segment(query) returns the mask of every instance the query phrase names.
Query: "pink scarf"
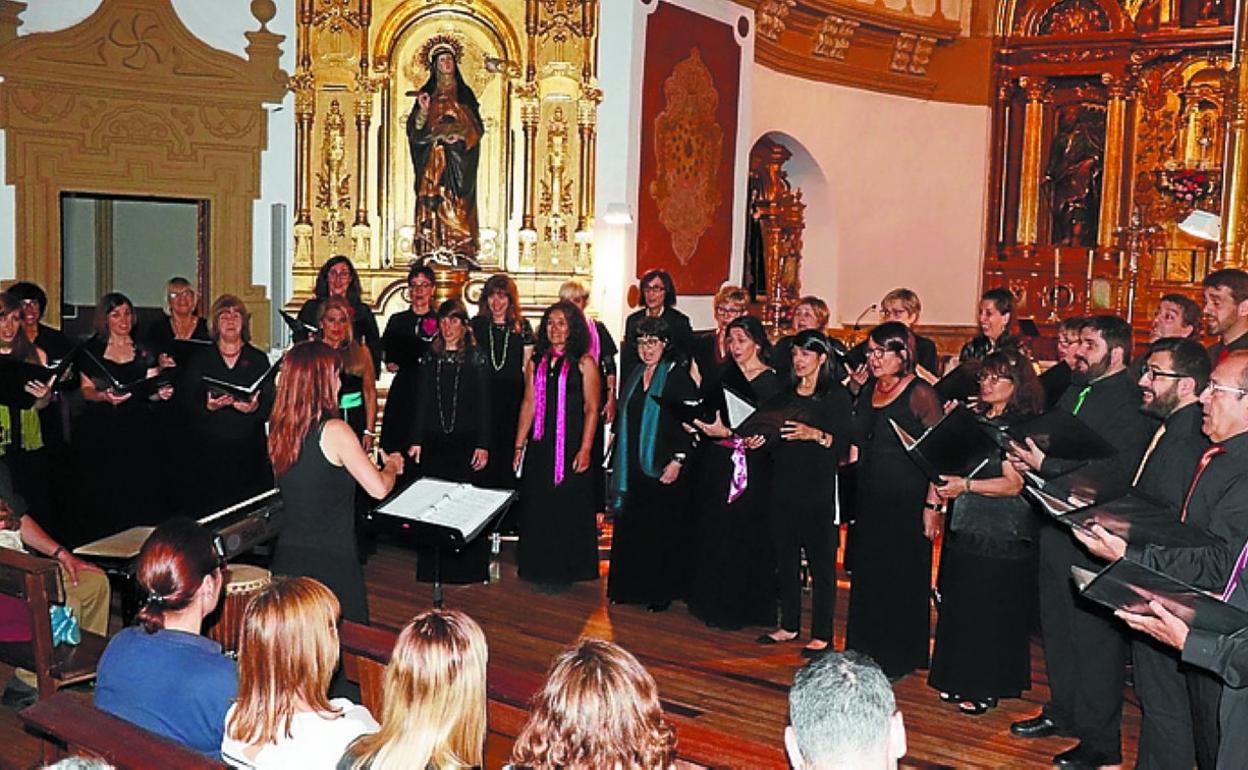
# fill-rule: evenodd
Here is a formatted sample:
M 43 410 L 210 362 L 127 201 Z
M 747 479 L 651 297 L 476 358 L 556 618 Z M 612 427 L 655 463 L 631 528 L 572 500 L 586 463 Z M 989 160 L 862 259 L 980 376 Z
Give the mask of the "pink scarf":
M 554 486 L 560 485 L 565 477 L 566 421 L 566 406 L 568 367 L 566 356 L 556 356 L 560 366 L 556 398 L 556 413 L 554 467 Z M 542 440 L 544 434 L 547 397 L 546 376 L 552 365 L 552 355 L 548 351 L 540 361 L 538 369 L 534 374 L 534 415 L 533 440 L 538 441 Z
M 589 353 L 596 362 L 600 362 L 601 346 L 599 334 L 596 321 L 586 317 L 586 321 L 590 342 Z

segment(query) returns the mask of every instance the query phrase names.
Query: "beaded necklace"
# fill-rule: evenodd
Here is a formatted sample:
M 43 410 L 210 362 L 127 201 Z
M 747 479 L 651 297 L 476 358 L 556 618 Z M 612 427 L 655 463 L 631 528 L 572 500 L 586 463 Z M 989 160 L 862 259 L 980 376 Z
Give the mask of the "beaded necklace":
M 451 406 L 449 425 L 444 415 L 443 401 L 441 385 L 441 376 L 442 366 L 447 357 L 440 356 L 436 363 L 435 386 L 438 410 L 439 424 L 444 434 L 451 434 L 454 430 L 456 423 L 459 381 L 462 370 L 462 366 L 459 361 L 454 361 L 456 365 Z
M 511 331 L 504 325 L 502 328 L 504 340 L 501 358 L 496 358 L 494 327 L 493 323 L 490 328 L 489 338 L 490 340 L 490 362 L 495 372 L 501 372 L 507 361 L 507 353 Z

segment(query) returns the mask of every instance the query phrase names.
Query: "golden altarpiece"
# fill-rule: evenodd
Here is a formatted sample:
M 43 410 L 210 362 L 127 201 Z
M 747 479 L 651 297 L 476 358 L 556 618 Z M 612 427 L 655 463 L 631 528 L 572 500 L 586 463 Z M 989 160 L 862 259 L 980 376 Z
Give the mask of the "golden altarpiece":
M 312 294 L 318 268 L 334 254 L 350 257 L 361 276 L 366 300 L 383 316 L 406 306 L 405 277 L 414 258 L 436 259 L 440 288 L 445 296 L 472 274 L 465 291 L 469 300 L 482 277 L 502 269 L 514 275 L 526 302 L 549 302 L 567 277 L 591 275 L 594 210 L 594 162 L 597 108 L 602 96 L 596 81 L 597 0 L 298 0 L 297 68 L 290 82 L 296 98 L 296 172 L 293 277 L 296 304 Z M 440 242 L 417 214 L 417 173 L 409 144 L 408 120 L 418 105 L 422 85 L 433 82 L 440 53 L 450 53 L 461 81 L 475 98 L 479 123 L 468 143 L 474 146 L 476 236 Z
M 1194 209 L 1223 214 L 1224 202 L 1243 181 L 1234 149 L 1244 130 L 1243 101 L 1235 119 L 1237 83 L 1233 74 L 1234 0 L 1012 0 L 1004 3 L 998 20 L 989 227 L 983 286 L 1008 285 L 1019 301 L 1019 315 L 1043 322 L 1090 312 L 1115 312 L 1132 319 L 1138 330 L 1146 329 L 1159 296 L 1172 290 L 1197 295 L 1200 281 L 1211 268 L 1243 264 L 1242 250 L 1225 231 L 1220 244 L 1191 237 L 1178 226 Z M 1237 211 L 1243 200 L 1242 189 L 1230 208 Z

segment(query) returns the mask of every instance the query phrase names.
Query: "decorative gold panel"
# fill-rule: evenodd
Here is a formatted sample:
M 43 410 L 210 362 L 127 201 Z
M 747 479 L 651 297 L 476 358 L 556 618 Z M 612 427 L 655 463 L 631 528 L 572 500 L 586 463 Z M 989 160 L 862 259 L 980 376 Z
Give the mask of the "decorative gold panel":
M 282 37 L 264 27 L 276 11 L 269 0 L 253 0 L 252 8 L 261 28 L 248 34 L 247 60 L 215 49 L 192 35 L 180 21 L 169 0 L 106 0 L 87 20 L 62 31 L 17 37 L 23 3 L 0 0 L 0 124 L 6 133 L 6 181 L 15 186 L 17 214 L 15 228 L 17 277 L 40 283 L 53 298 L 61 294 L 61 244 L 60 195 L 66 192 L 207 199 L 210 213 L 208 284 L 211 296 L 227 292 L 242 296 L 255 316 L 267 319 L 270 304 L 263 286 L 252 285 L 252 207 L 259 193 L 260 159 L 267 142 L 266 103 L 280 103 L 288 76 L 278 67 Z M 255 325 L 257 342 L 267 344 L 268 324 Z M 59 303 L 49 304 L 49 319 L 59 321 Z

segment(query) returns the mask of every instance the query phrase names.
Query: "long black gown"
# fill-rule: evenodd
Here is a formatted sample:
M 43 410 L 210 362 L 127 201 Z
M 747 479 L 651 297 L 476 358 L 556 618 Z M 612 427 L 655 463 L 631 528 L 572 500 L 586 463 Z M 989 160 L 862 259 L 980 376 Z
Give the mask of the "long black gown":
M 384 350 L 385 363 L 398 366 L 389 388 L 382 417 L 381 448 L 387 452 L 406 452 L 412 441 L 418 392 L 418 368 L 421 358 L 426 355 L 438 333 L 438 321 L 434 310 L 419 315 L 410 309 L 392 315 L 387 323 L 382 342 Z M 405 467 L 405 478 L 410 475 Z
M 941 418 L 941 401 L 932 387 L 915 377 L 892 401 L 876 409 L 870 400 L 879 382 L 871 379 L 860 393 L 855 414 L 855 435 L 861 451 L 858 467 L 858 513 L 854 526 L 855 550 L 847 624 L 846 647 L 871 656 L 889 677 L 898 677 L 928 665 L 929 614 L 932 544 L 923 533 L 922 512 L 929 479 L 907 455 L 888 421 L 892 419 L 910 435 L 918 435 Z
M 140 524 L 156 524 L 164 518 L 160 480 L 153 477 L 162 466 L 155 440 L 156 430 L 151 401 L 139 396 L 132 396 L 116 406 L 102 401 L 88 401 L 73 427 L 74 439 L 72 449 L 74 476 L 77 488 L 76 507 L 66 528 L 71 532 L 70 544 L 77 546 Z M 124 383 L 140 380 L 158 364 L 155 354 L 140 344 L 134 346 L 135 358 L 122 365 L 104 357 L 107 340 L 98 337 L 86 344 L 83 350 L 89 350 L 117 381 Z
M 250 385 L 270 367 L 269 359 L 260 349 L 245 343 L 233 367 L 227 365 L 217 345 L 209 346 L 192 359 L 181 378 L 177 397 L 180 406 L 187 413 L 195 462 L 191 464 L 187 480 L 193 495 L 185 512 L 198 518 L 273 488 L 274 481 L 267 450 L 265 425 L 274 400 L 274 387 L 271 378 L 259 390 L 259 405 L 253 413 L 246 414 L 230 406 L 212 412 L 207 409 L 208 386 L 202 378 L 206 376 L 240 385 Z
M 420 384 L 413 441 L 422 447 L 419 471 L 422 476 L 481 486 L 479 473 L 472 470 L 470 463 L 475 449 L 487 447 L 491 423 L 491 405 L 489 400 L 485 358 L 477 348 L 470 347 L 457 357 L 454 352 L 441 354 L 431 351 L 421 362 L 419 374 Z M 440 579 L 446 583 L 488 582 L 489 578 L 489 537 L 484 533 L 458 553 L 443 551 L 440 555 Z M 435 576 L 433 549 L 418 548 L 417 580 L 433 583 Z
M 25 392 L 17 359 L 11 353 L 0 353 L 0 376 L 5 378 L 4 387 L 0 389 L 0 459 L 10 470 L 15 491 L 25 499 L 29 510 L 36 513 L 41 522 L 51 506 L 52 494 L 52 471 L 50 442 L 45 436 L 42 413 L 53 406 L 50 402 L 37 411 L 34 397 Z M 11 360 L 15 365 L 11 371 L 7 365 Z M 29 363 L 39 363 L 35 358 Z
M 733 473 L 733 449 L 703 436 L 699 445 L 694 478 L 696 522 L 693 572 L 685 599 L 690 612 L 710 625 L 730 629 L 751 625 L 769 626 L 775 623 L 777 602 L 776 559 L 771 534 L 769 504 L 772 457 L 767 449 L 745 450 L 748 478 L 746 490 L 732 503 L 727 500 Z M 718 382 L 755 404 L 763 404 L 782 392 L 782 384 L 770 368 L 748 382 L 734 361 L 725 364 Z
M 696 396 L 696 388 L 684 366 L 665 361 L 658 366 L 671 367 L 662 390 L 643 388 L 640 378 L 642 369 L 633 370 L 639 379 L 629 395 L 629 383 L 625 383 L 616 416 L 617 426 L 613 463 L 628 462 L 628 488 L 614 519 L 608 593 L 612 602 L 650 604 L 668 602 L 683 595 L 685 571 L 681 563 L 683 540 L 678 535 L 687 529 L 689 486 L 687 482 L 688 469 L 684 468 L 675 482 L 669 485 L 646 475 L 640 462 L 643 441 L 653 442 L 654 469 L 660 473 L 677 453 L 688 454 L 693 437 L 683 430 L 677 416 L 669 410 L 659 409 L 655 435 L 643 436 L 643 414 L 650 397 L 687 398 Z
M 533 331 L 527 318 L 522 324 L 522 331 L 518 333 L 508 326 L 494 323 L 483 314 L 472 318 L 471 325 L 477 348 L 485 356 L 487 363 L 488 397 L 491 413 L 488 441 L 489 463 L 478 476 L 477 485 L 497 489 L 517 489 L 517 480 L 512 465 L 516 440 L 516 430 L 525 387 L 524 377 L 525 347 L 533 344 Z M 515 529 L 510 512 L 504 515 L 503 529 Z
M 599 339 L 600 347 L 598 358 L 600 382 L 599 404 L 605 407 L 608 394 L 608 378 L 614 378 L 617 374 L 616 358 L 618 351 L 616 344 L 607 327 L 600 321 L 592 320 Z M 607 425 L 600 419 L 592 447 L 590 472 L 593 476 L 595 500 L 599 510 L 603 510 L 607 502 L 606 484 L 605 457 Z
M 584 421 L 583 379 L 577 362 L 567 362 L 565 422 L 564 477 L 559 484 L 554 481 L 558 416 L 557 402 L 562 359 L 556 359 L 552 366 L 548 357 L 536 365 L 534 376 L 545 378 L 547 398 L 544 420 L 544 434 L 539 441 L 531 430 L 525 454 L 521 485 L 525 509 L 521 521 L 518 561 L 518 576 L 527 581 L 559 585 L 598 578 L 596 510 L 592 476 L 587 472 L 573 472 L 573 460 L 581 444 Z
M 190 414 L 181 404 L 179 395 L 175 393 L 175 399 L 153 402 L 150 407 L 155 427 L 155 439 L 159 448 L 157 452 L 160 464 L 154 477 L 159 480 L 162 504 L 170 513 L 189 514 L 198 509 L 192 500 L 187 500 L 185 480 L 197 472 L 198 449 L 187 447 L 186 439 L 191 433 Z M 195 343 L 180 342 L 173 329 L 171 317 L 162 313 L 138 328 L 139 338 L 145 347 L 157 356 L 166 355 L 173 359 L 176 367 L 172 373 L 176 389 L 179 393 L 187 382 L 186 369 L 194 357 L 209 347 L 210 337 L 206 319 L 197 318 L 190 337 Z

